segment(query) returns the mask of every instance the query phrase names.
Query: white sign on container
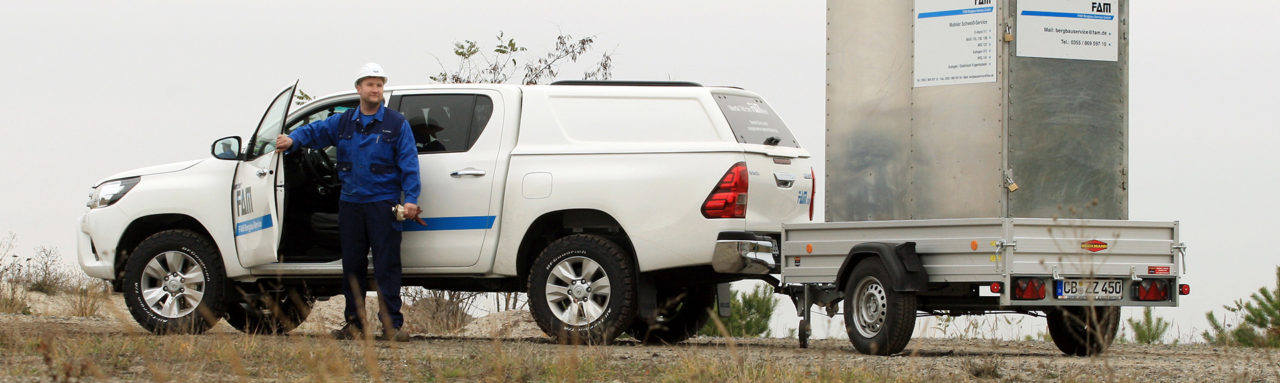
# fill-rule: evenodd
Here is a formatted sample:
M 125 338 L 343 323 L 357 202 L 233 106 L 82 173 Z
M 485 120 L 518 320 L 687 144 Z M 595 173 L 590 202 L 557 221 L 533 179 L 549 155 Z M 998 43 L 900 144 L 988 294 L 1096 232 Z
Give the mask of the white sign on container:
M 996 31 L 997 27 L 996 0 L 915 0 L 914 39 L 914 86 L 919 87 L 989 82 L 996 82 Z
M 1079 0 L 1019 0 L 1018 4 L 1017 23 L 1017 56 L 1103 61 L 1118 61 L 1118 2 Z

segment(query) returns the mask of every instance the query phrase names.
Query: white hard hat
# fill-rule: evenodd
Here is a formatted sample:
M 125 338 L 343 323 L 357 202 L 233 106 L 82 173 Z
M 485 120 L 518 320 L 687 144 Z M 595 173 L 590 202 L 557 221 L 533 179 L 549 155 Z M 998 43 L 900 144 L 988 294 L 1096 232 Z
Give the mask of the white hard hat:
M 387 79 L 385 72 L 379 64 L 370 62 L 363 65 L 360 69 L 356 77 L 355 84 L 358 85 L 361 80 L 367 77 L 378 77 L 383 78 L 385 83 Z

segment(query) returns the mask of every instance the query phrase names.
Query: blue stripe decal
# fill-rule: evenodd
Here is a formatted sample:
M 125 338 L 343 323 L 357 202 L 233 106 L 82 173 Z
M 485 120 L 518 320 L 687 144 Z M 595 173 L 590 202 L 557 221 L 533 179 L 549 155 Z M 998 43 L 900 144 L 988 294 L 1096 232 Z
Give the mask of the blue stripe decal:
M 261 217 L 242 222 L 236 224 L 235 231 L 235 236 L 240 236 L 252 233 L 272 227 L 271 215 L 268 214 Z
M 993 12 L 994 7 L 979 7 L 981 8 L 962 9 L 943 11 L 920 13 L 918 16 L 919 19 L 960 15 L 986 13 Z
M 423 218 L 427 225 L 425 227 L 418 223 L 411 220 L 407 220 L 403 222 L 402 230 L 406 232 L 413 231 L 434 231 L 457 230 L 491 229 L 496 219 L 496 216 L 469 216 L 465 217 L 441 217 Z
M 1106 20 L 1113 20 L 1115 16 L 1111 15 L 1101 15 L 1078 13 L 1050 12 L 1044 11 L 1022 11 L 1021 16 L 1028 16 L 1056 17 L 1065 18 L 1078 18 L 1083 19 Z

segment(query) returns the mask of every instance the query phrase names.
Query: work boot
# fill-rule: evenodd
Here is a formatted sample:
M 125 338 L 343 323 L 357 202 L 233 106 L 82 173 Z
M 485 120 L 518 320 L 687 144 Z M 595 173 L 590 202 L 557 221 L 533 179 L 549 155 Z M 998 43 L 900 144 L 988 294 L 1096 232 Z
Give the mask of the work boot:
M 344 340 L 357 339 L 363 336 L 363 329 L 351 322 L 347 322 L 339 329 L 333 331 L 332 333 L 335 338 L 339 340 Z
M 392 335 L 388 336 L 388 333 L 385 329 L 383 332 L 378 338 L 378 340 L 391 340 L 397 342 L 408 342 L 411 338 L 409 333 L 402 328 L 392 330 Z

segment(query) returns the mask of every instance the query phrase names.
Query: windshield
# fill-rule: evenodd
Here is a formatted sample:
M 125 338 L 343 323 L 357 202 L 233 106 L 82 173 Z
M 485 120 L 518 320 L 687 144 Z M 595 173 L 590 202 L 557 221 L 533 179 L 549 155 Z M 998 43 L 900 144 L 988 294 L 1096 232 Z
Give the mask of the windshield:
M 740 143 L 788 147 L 800 147 L 794 137 L 782 121 L 764 101 L 756 97 L 751 97 L 728 94 L 713 93 L 714 98 L 728 121 L 735 136 Z
M 279 135 L 283 127 L 283 122 L 285 118 L 293 96 L 293 91 L 296 87 L 296 81 L 295 84 L 285 89 L 273 100 L 262 119 L 249 149 L 247 158 L 255 158 L 263 154 L 274 150 L 276 137 Z

